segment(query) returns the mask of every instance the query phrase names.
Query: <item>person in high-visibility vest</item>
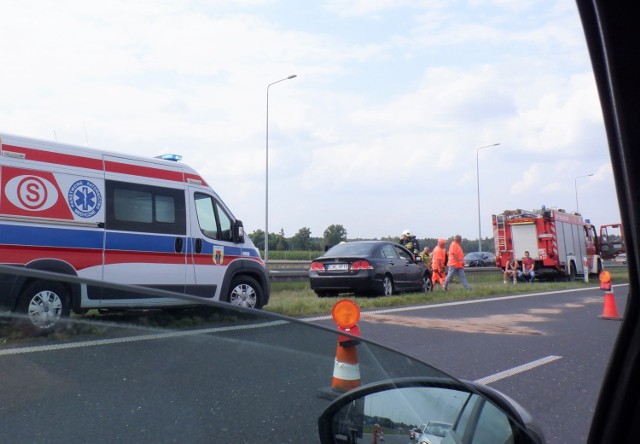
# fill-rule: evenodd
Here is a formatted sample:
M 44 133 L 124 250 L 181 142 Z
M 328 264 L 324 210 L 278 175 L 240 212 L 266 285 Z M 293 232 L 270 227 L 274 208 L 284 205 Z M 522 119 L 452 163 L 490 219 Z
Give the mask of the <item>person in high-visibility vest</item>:
M 427 269 L 430 271 L 432 270 L 432 259 L 430 253 L 429 247 L 424 247 L 423 251 L 420 254 L 420 256 Z
M 434 248 L 431 259 L 432 259 L 432 282 L 435 288 L 436 283 L 438 283 L 444 288 L 444 285 L 446 276 L 445 272 L 446 260 L 446 251 L 444 247 L 446 242 L 445 239 L 438 239 L 438 245 Z
M 450 245 L 448 252 L 448 273 L 444 285 L 444 290 L 446 291 L 450 283 L 453 278 L 454 274 L 458 275 L 465 289 L 470 290 L 471 288 L 466 279 L 464 271 L 464 253 L 460 244 L 462 239 L 460 235 L 456 235 Z

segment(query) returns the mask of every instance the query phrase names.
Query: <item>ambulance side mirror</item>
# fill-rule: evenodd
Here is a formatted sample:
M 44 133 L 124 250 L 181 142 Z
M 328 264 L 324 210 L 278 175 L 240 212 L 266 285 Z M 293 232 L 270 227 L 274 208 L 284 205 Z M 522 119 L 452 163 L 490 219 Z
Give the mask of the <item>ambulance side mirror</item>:
M 236 220 L 233 227 L 233 242 L 237 244 L 239 243 L 243 243 L 244 241 L 244 235 L 245 237 L 244 229 L 242 221 L 238 220 Z

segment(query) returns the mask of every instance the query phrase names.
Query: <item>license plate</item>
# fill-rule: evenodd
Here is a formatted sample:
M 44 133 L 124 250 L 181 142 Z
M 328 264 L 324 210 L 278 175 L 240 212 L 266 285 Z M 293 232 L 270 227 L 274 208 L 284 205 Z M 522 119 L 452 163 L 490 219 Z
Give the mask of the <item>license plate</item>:
M 348 271 L 349 267 L 348 268 L 348 264 L 328 264 L 327 266 L 327 270 L 332 271 Z

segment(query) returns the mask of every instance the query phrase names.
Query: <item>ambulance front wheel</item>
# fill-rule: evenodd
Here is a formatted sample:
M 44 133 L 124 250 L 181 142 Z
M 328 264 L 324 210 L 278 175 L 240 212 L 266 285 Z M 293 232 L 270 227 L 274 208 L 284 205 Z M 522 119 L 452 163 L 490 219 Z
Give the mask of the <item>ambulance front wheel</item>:
M 19 302 L 18 309 L 20 316 L 17 321 L 24 330 L 31 334 L 48 334 L 52 332 L 61 325 L 62 318 L 68 317 L 70 313 L 70 300 L 69 293 L 63 285 L 57 282 L 36 280 L 27 285 L 25 289 L 21 294 Z
M 256 280 L 247 276 L 241 276 L 233 279 L 228 297 L 228 302 L 234 305 L 250 308 L 262 308 L 263 294 L 262 289 Z

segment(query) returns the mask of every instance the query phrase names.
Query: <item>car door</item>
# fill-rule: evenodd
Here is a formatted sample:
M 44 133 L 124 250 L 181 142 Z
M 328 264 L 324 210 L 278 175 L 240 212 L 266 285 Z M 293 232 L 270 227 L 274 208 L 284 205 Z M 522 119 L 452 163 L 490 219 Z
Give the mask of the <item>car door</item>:
M 399 272 L 401 281 L 398 282 L 397 286 L 406 289 L 416 289 L 421 287 L 422 283 L 422 279 L 423 269 L 420 265 L 420 263 L 416 261 L 414 256 L 407 250 L 399 246 L 394 246 L 399 259 L 402 270 Z

